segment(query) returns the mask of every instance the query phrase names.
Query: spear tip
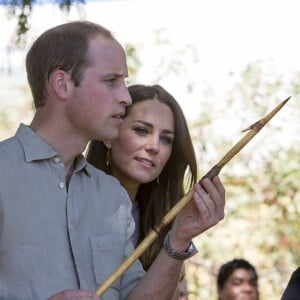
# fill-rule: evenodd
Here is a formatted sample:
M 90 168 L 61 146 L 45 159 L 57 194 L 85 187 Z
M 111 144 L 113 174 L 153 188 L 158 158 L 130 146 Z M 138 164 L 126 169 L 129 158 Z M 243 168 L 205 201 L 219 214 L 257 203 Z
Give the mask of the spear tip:
M 288 98 L 287 98 L 283 101 L 274 109 L 266 116 L 264 118 L 266 124 L 280 109 L 281 109 L 291 97 L 290 95 Z
M 245 132 L 256 128 L 257 131 L 261 129 L 278 111 L 282 108 L 291 97 L 290 95 L 289 97 L 284 100 L 274 109 L 267 115 L 262 119 L 258 121 L 246 128 L 247 129 L 242 130 L 242 132 Z
M 292 97 L 290 95 L 288 98 L 283 101 L 283 105 L 284 104 L 288 101 L 290 101 L 288 100 Z

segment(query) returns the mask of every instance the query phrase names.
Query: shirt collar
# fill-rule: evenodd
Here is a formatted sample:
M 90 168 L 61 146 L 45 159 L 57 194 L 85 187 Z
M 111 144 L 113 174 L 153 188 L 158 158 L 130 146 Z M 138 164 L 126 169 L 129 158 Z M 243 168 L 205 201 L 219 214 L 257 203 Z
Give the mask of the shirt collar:
M 25 159 L 26 162 L 29 162 L 37 160 L 48 159 L 58 155 L 58 153 L 51 148 L 42 138 L 33 131 L 30 127 L 23 124 L 20 124 L 15 136 L 19 141 L 24 149 Z
M 60 155 L 54 150 L 37 134 L 29 127 L 21 123 L 15 135 L 15 136 L 19 141 L 24 149 L 25 159 L 26 163 L 30 162 L 40 160 L 48 159 L 56 157 L 60 157 Z M 90 174 L 86 167 L 87 165 L 87 161 L 81 153 L 75 160 L 75 166 L 74 171 L 77 172 L 81 171 L 83 169 L 86 175 L 90 177 Z

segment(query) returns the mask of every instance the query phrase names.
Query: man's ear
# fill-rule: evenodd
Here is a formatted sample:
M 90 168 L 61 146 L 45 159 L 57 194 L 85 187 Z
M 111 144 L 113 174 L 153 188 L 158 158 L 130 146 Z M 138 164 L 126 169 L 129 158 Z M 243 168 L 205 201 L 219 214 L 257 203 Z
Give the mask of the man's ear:
M 49 80 L 53 90 L 58 97 L 63 100 L 67 98 L 69 94 L 69 92 L 71 88 L 71 84 L 70 75 L 66 72 L 62 70 L 56 70 L 51 73 L 50 78 Z
M 109 140 L 105 141 L 103 141 L 103 144 L 109 149 L 111 149 L 112 145 L 112 142 Z

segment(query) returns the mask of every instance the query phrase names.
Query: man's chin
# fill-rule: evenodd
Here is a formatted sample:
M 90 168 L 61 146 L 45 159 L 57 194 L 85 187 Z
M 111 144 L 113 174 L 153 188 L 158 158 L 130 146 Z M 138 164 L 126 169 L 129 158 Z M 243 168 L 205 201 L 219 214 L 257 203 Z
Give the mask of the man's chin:
M 106 132 L 105 137 L 106 135 L 105 139 L 103 136 L 101 140 L 107 140 L 112 141 L 117 139 L 119 135 L 119 128 L 114 129 L 116 130 L 111 130 L 110 132 Z

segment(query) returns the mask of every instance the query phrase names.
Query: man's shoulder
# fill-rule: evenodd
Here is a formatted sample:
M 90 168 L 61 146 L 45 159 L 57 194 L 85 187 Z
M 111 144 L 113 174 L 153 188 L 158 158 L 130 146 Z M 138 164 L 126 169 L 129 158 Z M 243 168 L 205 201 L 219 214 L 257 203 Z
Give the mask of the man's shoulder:
M 88 163 L 87 164 L 87 168 L 90 175 L 91 176 L 95 178 L 95 180 L 100 181 L 100 182 L 115 186 L 119 188 L 123 188 L 120 183 L 115 177 L 110 175 L 99 169 Z
M 16 135 L 11 136 L 7 138 L 0 141 L 0 153 L 1 153 L 0 157 L 3 158 L 2 155 L 5 154 L 12 153 L 12 155 L 14 155 L 14 151 L 19 151 L 20 143 L 17 138 L 17 136 L 16 136 L 20 130 L 20 128 L 24 127 L 23 124 L 20 124 L 17 130 Z
M 5 159 L 4 154 L 11 154 L 11 151 L 17 147 L 19 143 L 15 137 L 16 136 L 11 136 L 13 137 L 10 137 L 1 141 L 0 142 L 0 159 Z
M 89 172 L 90 174 L 91 172 L 91 175 L 105 179 L 109 180 L 114 178 L 114 177 L 109 175 L 103 171 L 95 167 L 91 164 L 88 161 L 87 164 L 87 168 Z
M 96 191 L 103 196 L 108 197 L 112 199 L 119 199 L 115 203 L 119 201 L 124 201 L 128 204 L 129 202 L 131 206 L 131 202 L 128 195 L 126 191 L 119 181 L 119 180 L 112 176 L 107 174 L 101 170 L 98 169 L 91 165 L 88 162 L 86 167 L 90 177 L 94 180 L 91 183 L 92 188 L 91 189 Z M 110 201 L 108 202 L 112 203 L 115 201 Z

